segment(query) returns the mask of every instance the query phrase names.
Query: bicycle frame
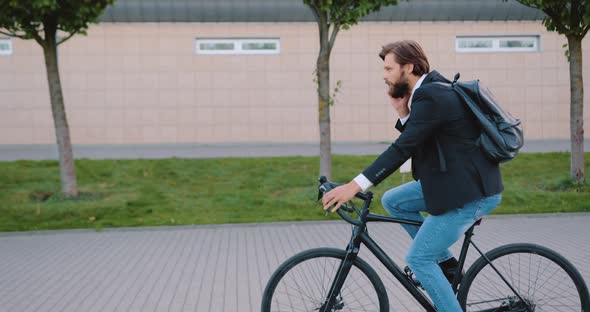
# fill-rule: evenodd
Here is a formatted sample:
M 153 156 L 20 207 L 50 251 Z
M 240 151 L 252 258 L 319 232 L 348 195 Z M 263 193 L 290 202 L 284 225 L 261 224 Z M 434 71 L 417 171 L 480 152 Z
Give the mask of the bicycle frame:
M 429 312 L 436 312 L 436 309 L 432 303 L 426 296 L 408 277 L 400 268 L 383 250 L 369 235 L 366 227 L 368 222 L 383 222 L 404 224 L 420 226 L 422 222 L 412 220 L 402 219 L 373 214 L 369 214 L 369 208 L 373 195 L 370 191 L 363 195 L 364 204 L 359 215 L 359 222 L 350 222 L 351 218 L 347 219 L 339 210 L 339 213 L 342 217 L 354 226 L 352 235 L 349 243 L 346 249 L 347 253 L 345 258 L 341 263 L 338 270 L 338 274 L 330 287 L 329 295 L 320 311 L 330 311 L 336 300 L 342 286 L 360 250 L 361 244 L 365 245 L 368 249 L 389 271 L 418 302 L 423 307 Z M 474 227 L 481 222 L 479 220 L 466 231 L 460 254 L 458 271 L 462 272 L 470 243 L 472 244 L 482 256 L 484 255 L 481 251 L 471 240 L 472 239 Z M 452 284 L 453 292 L 457 293 L 460 281 L 456 275 Z

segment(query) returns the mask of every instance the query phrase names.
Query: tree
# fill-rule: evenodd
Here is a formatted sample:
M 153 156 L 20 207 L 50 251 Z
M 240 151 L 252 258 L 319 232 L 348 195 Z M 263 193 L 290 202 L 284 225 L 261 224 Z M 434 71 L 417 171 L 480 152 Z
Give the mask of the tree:
M 572 179 L 579 183 L 584 182 L 584 139 L 583 116 L 583 98 L 584 94 L 583 87 L 582 48 L 582 40 L 590 28 L 590 3 L 583 0 L 516 0 L 524 5 L 542 10 L 546 15 L 543 23 L 549 31 L 556 31 L 560 34 L 565 35 L 568 41 L 566 55 L 568 57 L 570 73 L 570 127 L 571 149 L 570 174 Z
M 330 82 L 329 61 L 331 52 L 340 29 L 349 29 L 350 26 L 357 24 L 360 19 L 372 12 L 378 11 L 383 6 L 398 4 L 396 0 L 304 0 L 303 2 L 310 7 L 318 24 L 320 44 L 320 49 L 316 64 L 316 77 L 318 85 L 318 103 L 320 138 L 320 174 L 330 178 L 331 176 L 331 139 L 330 116 L 329 107 L 332 101 L 329 94 Z
M 27 40 L 34 39 L 43 49 L 50 95 L 51 106 L 59 154 L 62 191 L 66 197 L 74 197 L 78 196 L 76 176 L 68 123 L 66 116 L 59 71 L 57 47 L 61 44 L 77 34 L 85 34 L 90 23 L 95 23 L 108 4 L 112 4 L 115 0 L 0 0 L 0 33 L 13 37 Z M 65 37 L 58 38 L 58 32 Z

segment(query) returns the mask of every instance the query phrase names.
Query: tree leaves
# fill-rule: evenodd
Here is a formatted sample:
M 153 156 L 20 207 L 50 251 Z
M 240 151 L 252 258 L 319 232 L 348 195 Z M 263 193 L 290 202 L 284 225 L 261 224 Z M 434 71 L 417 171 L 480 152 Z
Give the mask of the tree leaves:
M 590 2 L 582 0 L 571 0 L 567 1 L 561 0 L 516 0 L 522 4 L 534 8 L 540 9 L 547 15 L 543 22 L 546 28 L 550 31 L 555 31 L 568 37 L 574 37 L 582 40 L 590 28 Z
M 44 41 L 48 40 L 46 33 L 54 33 L 58 30 L 65 32 L 69 34 L 61 42 L 65 41 L 75 34 L 80 33 L 84 34 L 90 23 L 95 23 L 106 7 L 114 2 L 114 0 L 0 0 L 0 33 L 24 39 L 35 39 L 38 41 Z
M 378 11 L 381 7 L 391 5 L 396 5 L 398 0 L 303 0 L 303 2 L 312 8 L 312 10 L 325 13 L 327 17 L 327 23 L 330 25 L 336 25 L 345 29 L 347 29 L 351 26 L 357 24 L 361 18 L 373 12 Z

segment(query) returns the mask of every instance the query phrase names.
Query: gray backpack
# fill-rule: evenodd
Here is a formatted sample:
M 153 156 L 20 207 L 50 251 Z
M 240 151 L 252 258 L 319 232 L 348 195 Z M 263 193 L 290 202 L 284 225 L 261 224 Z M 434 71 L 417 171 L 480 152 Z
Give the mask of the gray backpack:
M 477 80 L 462 82 L 457 82 L 460 76 L 458 72 L 450 86 L 463 100 L 473 113 L 478 121 L 482 131 L 475 144 L 481 148 L 490 159 L 499 163 L 505 162 L 514 159 L 524 144 L 524 136 L 521 121 L 502 109 L 491 92 Z M 443 155 L 438 143 L 439 155 Z M 448 86 L 449 84 L 440 83 Z

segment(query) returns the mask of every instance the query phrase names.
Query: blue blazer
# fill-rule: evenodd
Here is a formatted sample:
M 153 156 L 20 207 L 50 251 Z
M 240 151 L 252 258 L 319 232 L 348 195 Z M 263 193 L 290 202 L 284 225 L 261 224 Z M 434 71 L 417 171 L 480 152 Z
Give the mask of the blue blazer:
M 420 180 L 424 196 L 427 212 L 433 215 L 439 215 L 452 209 L 463 207 L 466 203 L 502 192 L 503 187 L 499 164 L 488 159 L 475 142 L 480 133 L 475 117 L 466 105 L 452 89 L 432 82 L 451 82 L 435 71 L 432 71 L 426 76 L 421 85 L 413 94 L 410 117 L 403 127 L 398 119 L 396 127 L 401 133 L 398 139 L 385 150 L 363 173 L 373 184 L 377 185 L 396 170 L 408 159 L 412 156 L 412 172 L 414 180 Z M 442 165 L 437 146 L 437 139 L 444 155 L 444 166 Z

